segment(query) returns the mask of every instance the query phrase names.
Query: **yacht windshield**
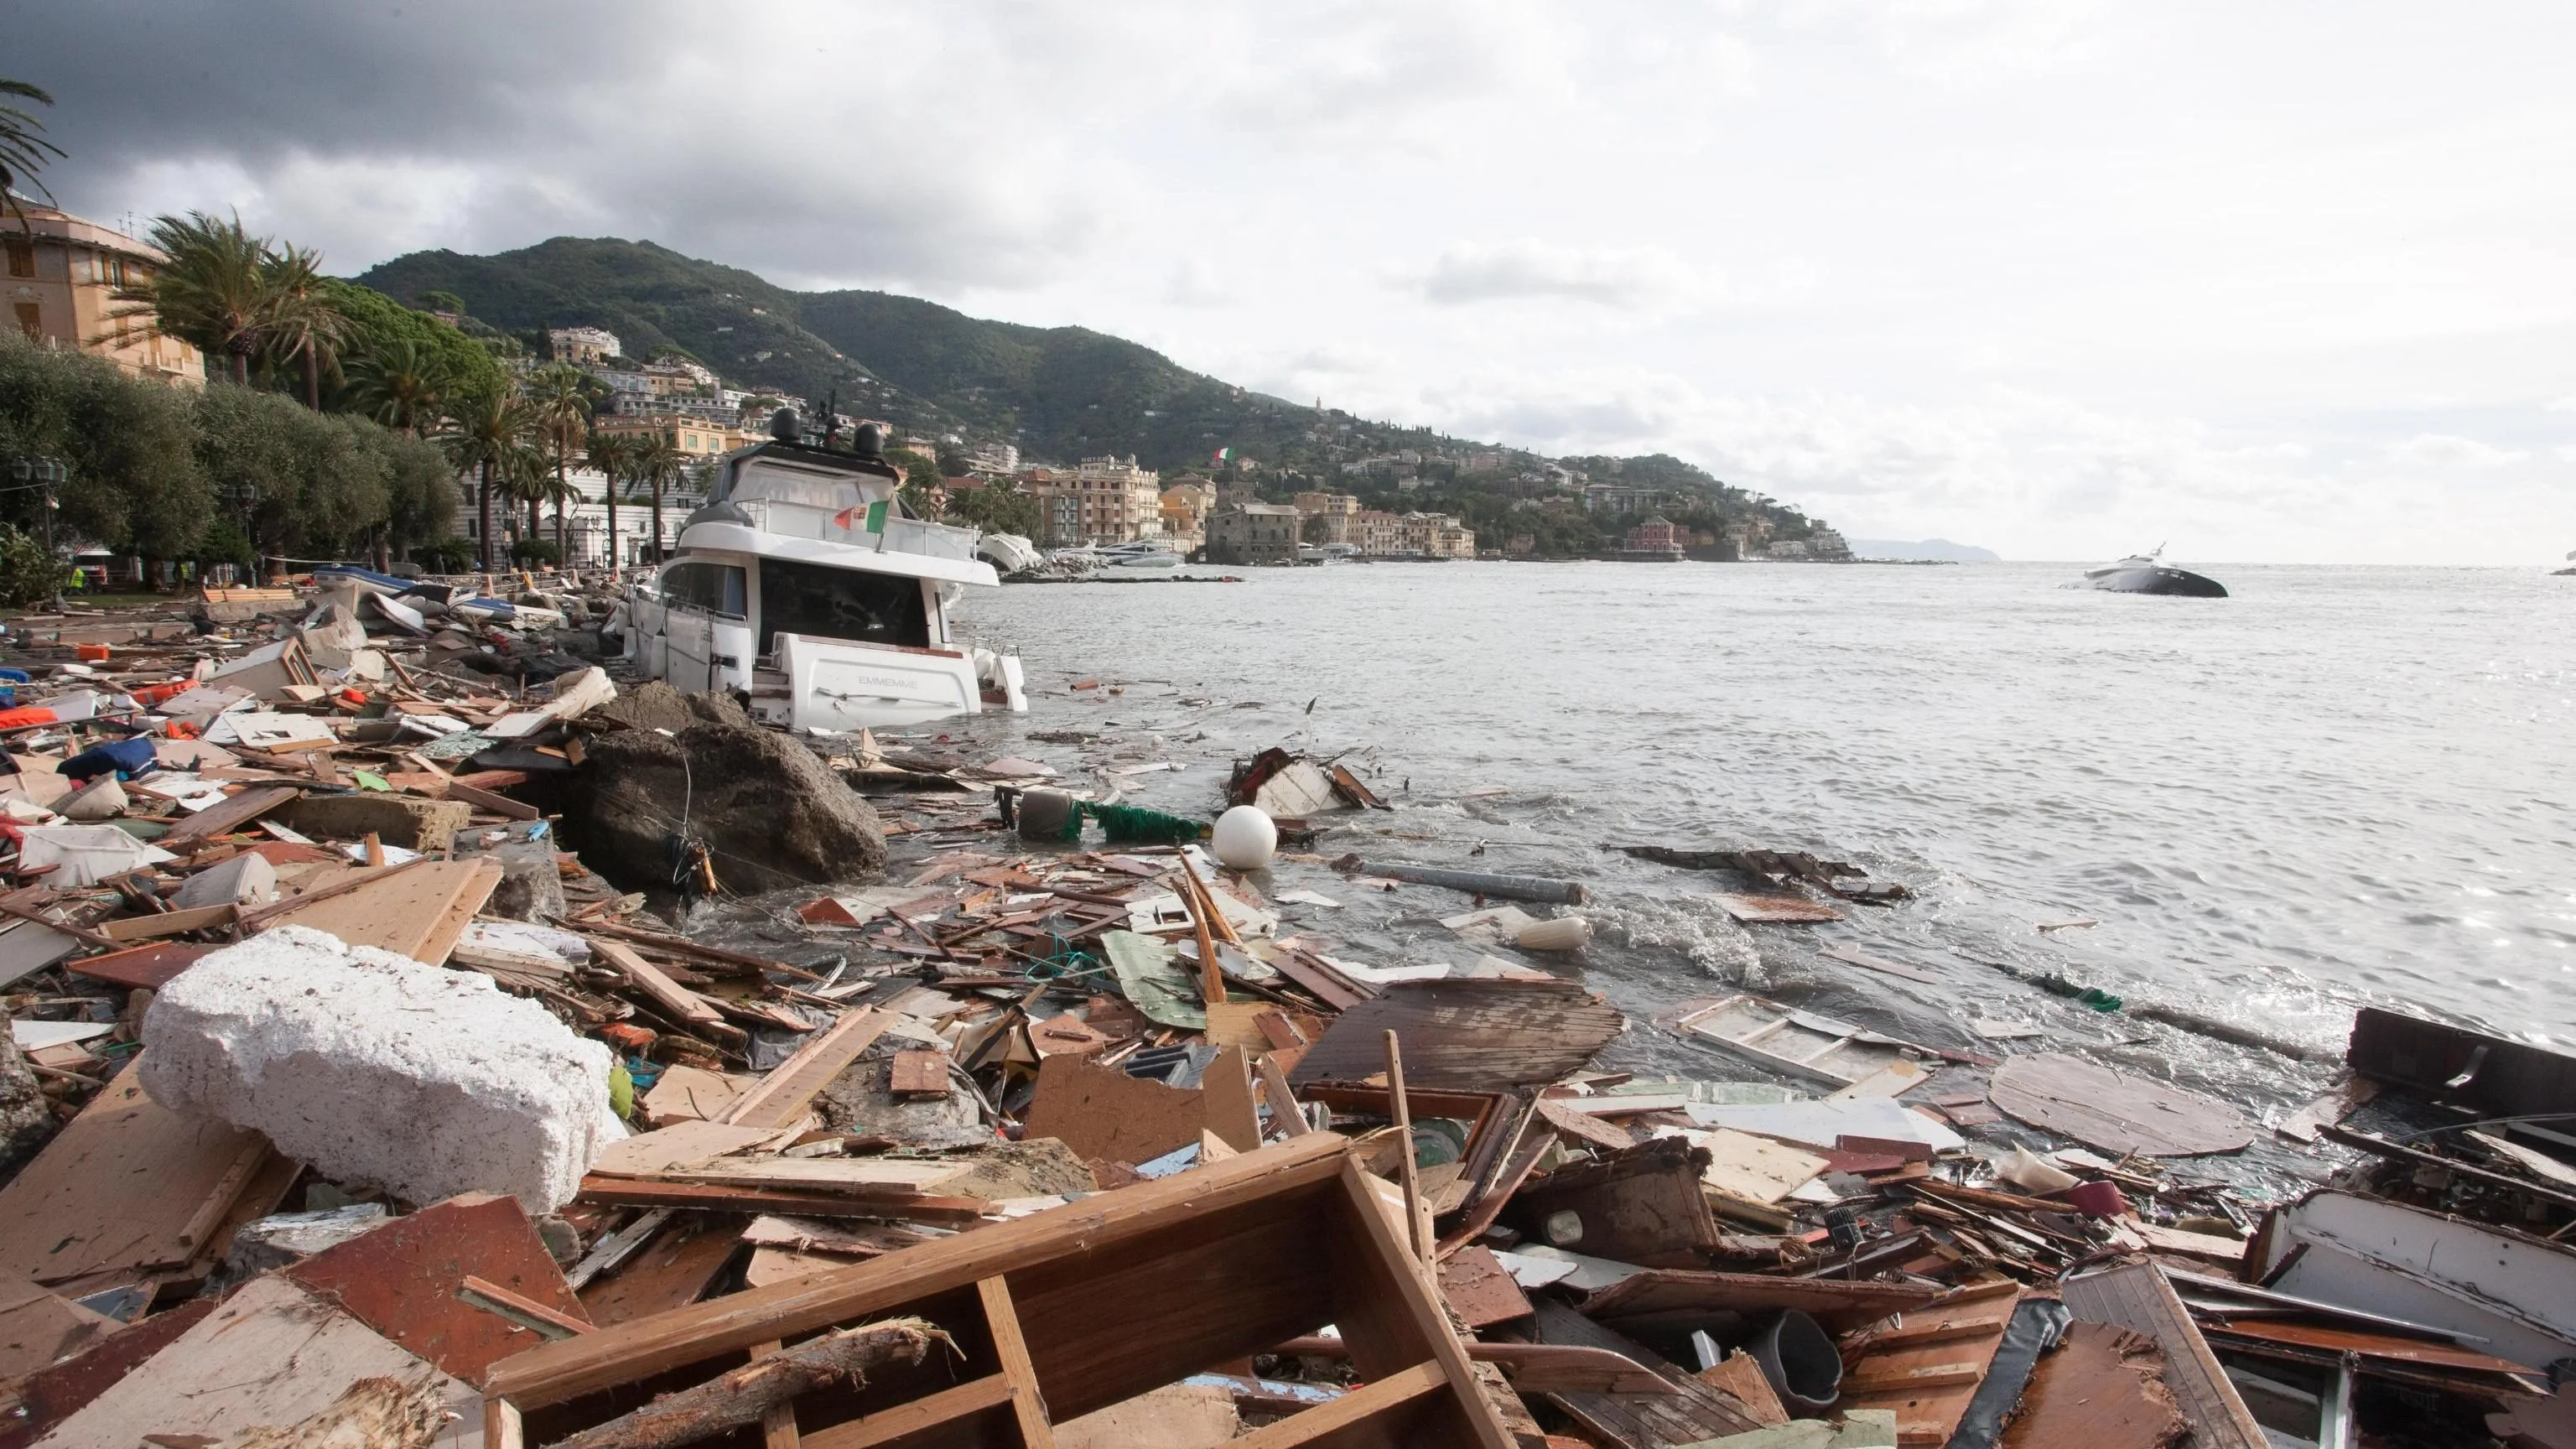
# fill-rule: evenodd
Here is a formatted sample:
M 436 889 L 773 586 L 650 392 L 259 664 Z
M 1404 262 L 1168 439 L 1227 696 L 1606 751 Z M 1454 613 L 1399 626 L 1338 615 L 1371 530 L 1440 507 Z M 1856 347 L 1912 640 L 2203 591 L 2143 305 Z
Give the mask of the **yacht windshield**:
M 760 563 L 760 655 L 774 654 L 774 636 L 782 631 L 803 636 L 927 648 L 929 637 L 922 582 L 916 578 L 838 569 L 780 559 L 762 559 Z

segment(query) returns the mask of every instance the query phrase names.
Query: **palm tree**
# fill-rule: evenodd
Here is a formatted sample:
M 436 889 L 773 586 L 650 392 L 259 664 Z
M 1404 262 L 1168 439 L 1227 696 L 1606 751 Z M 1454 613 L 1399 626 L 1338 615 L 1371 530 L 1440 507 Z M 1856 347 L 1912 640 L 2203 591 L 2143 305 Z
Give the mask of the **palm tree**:
M 45 125 L 30 110 L 0 102 L 0 209 L 19 217 L 22 227 L 27 223 L 14 191 L 29 186 L 51 203 L 51 193 L 35 176 L 46 163 L 48 153 L 54 158 L 63 158 L 67 153 L 41 136 Z M 54 104 L 49 94 L 28 82 L 0 79 L 0 97 L 20 99 L 47 106 Z
M 411 338 L 396 338 L 349 360 L 346 370 L 356 409 L 380 424 L 420 437 L 443 416 L 445 396 L 452 384 L 447 367 L 436 351 Z
M 617 511 L 621 485 L 632 476 L 637 439 L 633 435 L 600 433 L 594 429 L 586 439 L 586 455 L 591 465 L 601 470 L 606 479 L 605 498 L 609 539 L 609 564 L 613 571 L 620 567 Z
M 117 289 L 108 321 L 139 319 L 156 331 L 194 343 L 208 355 L 229 357 L 234 382 L 248 385 L 250 358 L 263 349 L 275 304 L 273 253 L 266 239 L 248 235 L 237 215 L 227 223 L 194 211 L 184 218 L 163 215 L 153 223 L 149 239 L 167 257 L 144 284 Z
M 441 439 L 458 469 L 479 473 L 478 503 L 483 571 L 495 573 L 495 521 L 492 506 L 496 482 L 506 491 L 541 467 L 532 439 L 536 428 L 528 405 L 503 389 L 470 392 L 452 401 L 449 427 Z
M 260 330 L 270 356 L 281 361 L 291 358 L 301 362 L 308 408 L 320 411 L 320 377 L 326 365 L 336 369 L 339 349 L 353 335 L 353 323 L 339 309 L 323 284 L 319 254 L 290 244 L 271 255 L 264 269 L 268 291 L 266 311 Z
M 553 464 L 553 478 L 545 493 L 555 506 L 558 553 L 565 549 L 565 503 L 568 498 L 578 501 L 578 494 L 568 482 L 568 455 L 586 433 L 591 413 L 587 378 L 578 368 L 558 363 L 531 374 L 523 391 L 543 435 Z
M 655 434 L 643 439 L 632 464 L 634 482 L 650 489 L 653 549 L 656 562 L 663 556 L 663 498 L 665 489 L 685 482 L 689 475 L 689 459 L 666 434 Z

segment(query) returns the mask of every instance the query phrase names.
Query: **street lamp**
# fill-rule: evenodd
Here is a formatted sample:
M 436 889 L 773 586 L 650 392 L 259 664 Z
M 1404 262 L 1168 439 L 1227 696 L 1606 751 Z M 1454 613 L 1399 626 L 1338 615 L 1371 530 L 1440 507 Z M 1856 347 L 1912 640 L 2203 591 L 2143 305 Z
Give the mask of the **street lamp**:
M 53 518 L 59 506 L 56 491 L 68 478 L 68 468 L 60 459 L 44 455 L 16 455 L 10 460 L 9 471 L 13 482 L 20 487 L 41 487 L 44 493 L 43 512 L 45 557 L 55 569 L 56 586 L 53 596 L 53 607 L 58 614 L 64 608 L 59 585 L 59 560 L 54 539 Z

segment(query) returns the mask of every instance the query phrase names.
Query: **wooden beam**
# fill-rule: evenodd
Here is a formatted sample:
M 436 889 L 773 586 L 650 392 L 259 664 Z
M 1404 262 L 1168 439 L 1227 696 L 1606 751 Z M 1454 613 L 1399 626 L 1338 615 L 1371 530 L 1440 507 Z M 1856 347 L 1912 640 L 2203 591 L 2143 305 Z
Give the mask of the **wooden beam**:
M 737 1098 L 724 1111 L 720 1120 L 732 1125 L 783 1128 L 804 1114 L 813 1098 L 867 1049 L 896 1017 L 893 1013 L 860 1008 L 844 1012 L 828 1029 L 808 1039 L 797 1052 L 766 1075 L 754 1089 Z
M 801 1449 L 800 1434 L 794 1403 L 790 1401 L 773 1406 L 765 1412 L 762 1422 L 763 1449 Z M 752 1348 L 751 1357 L 756 1360 L 781 1351 L 785 1345 L 780 1340 L 771 1340 Z
M 1429 1262 L 1411 1257 L 1392 1234 L 1357 1159 L 1345 1154 L 1341 1163 L 1340 1184 L 1355 1214 L 1364 1252 L 1372 1256 L 1393 1289 L 1397 1304 L 1416 1336 L 1431 1346 L 1433 1362 L 1422 1367 L 1445 1377 L 1473 1436 L 1482 1449 L 1513 1449 L 1513 1439 L 1476 1386 L 1475 1372 L 1436 1297 Z
M 977 1281 L 977 1290 L 1002 1373 L 1012 1390 L 1011 1401 L 1024 1449 L 1055 1449 L 1052 1429 L 1027 1346 L 1005 1278 L 995 1276 Z
M 1323 1403 L 1231 1441 L 1227 1449 L 1286 1449 L 1315 1442 L 1326 1436 L 1396 1410 L 1447 1387 L 1447 1377 L 1437 1363 L 1426 1363 L 1383 1377 L 1329 1402 Z
M 105 922 L 99 928 L 99 934 L 114 943 L 126 943 L 159 938 L 230 925 L 235 918 L 238 907 L 230 902 L 217 905 L 136 916 Z M 53 927 L 58 930 L 70 929 L 57 924 Z
M 628 947 L 615 941 L 591 939 L 593 951 L 626 974 L 632 984 L 664 1011 L 685 1024 L 701 1026 L 723 1024 L 723 1014 L 695 993 L 684 988 Z
M 868 1449 L 900 1440 L 937 1425 L 969 1417 L 1009 1402 L 1013 1391 L 1005 1374 L 993 1374 L 877 1413 L 805 1434 L 801 1449 Z
M 1432 1259 L 1432 1246 L 1427 1215 L 1423 1211 L 1409 1102 L 1405 1090 L 1401 1052 L 1397 1031 L 1390 1029 L 1384 1033 L 1388 1089 L 1400 1156 L 1400 1175 L 1408 1240 L 1417 1261 L 1427 1265 Z

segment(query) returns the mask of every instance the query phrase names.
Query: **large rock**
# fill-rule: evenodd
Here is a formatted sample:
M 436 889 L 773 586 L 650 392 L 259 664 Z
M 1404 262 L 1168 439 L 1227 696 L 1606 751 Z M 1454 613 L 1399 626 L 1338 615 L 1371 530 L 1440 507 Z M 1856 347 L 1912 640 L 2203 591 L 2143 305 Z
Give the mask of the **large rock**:
M 503 995 L 488 976 L 433 967 L 301 927 L 283 926 L 202 958 L 163 989 L 144 1021 L 143 1083 L 156 1102 L 264 1132 L 280 1150 L 336 1182 L 374 1185 L 421 1204 L 476 1190 L 516 1195 L 532 1212 L 549 1212 L 573 1198 L 586 1167 L 606 1144 L 625 1135 L 609 1108 L 610 1051 L 573 1033 L 537 1003 Z
M 872 808 L 796 739 L 751 723 L 728 698 L 700 695 L 686 699 L 693 722 L 669 736 L 652 727 L 630 728 L 594 738 L 566 811 L 585 863 L 628 890 L 672 886 L 671 839 L 684 829 L 711 847 L 715 875 L 726 890 L 747 893 L 873 877 L 886 860 L 882 827 Z M 651 715 L 664 714 L 657 702 L 647 701 Z
M 48 1100 L 41 1092 L 41 1085 L 15 1042 L 0 1036 L 0 1176 L 4 1176 L 34 1156 L 52 1136 L 58 1124 Z

